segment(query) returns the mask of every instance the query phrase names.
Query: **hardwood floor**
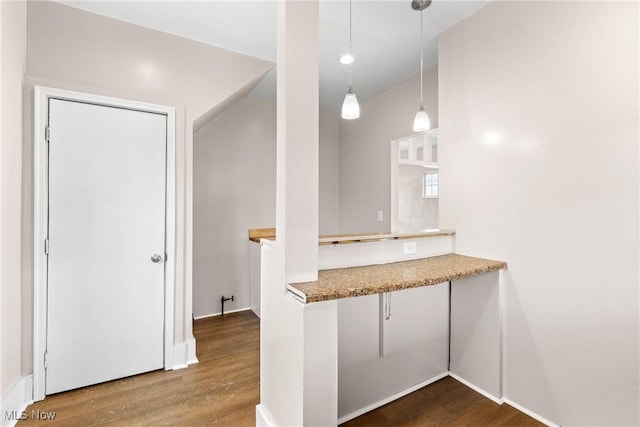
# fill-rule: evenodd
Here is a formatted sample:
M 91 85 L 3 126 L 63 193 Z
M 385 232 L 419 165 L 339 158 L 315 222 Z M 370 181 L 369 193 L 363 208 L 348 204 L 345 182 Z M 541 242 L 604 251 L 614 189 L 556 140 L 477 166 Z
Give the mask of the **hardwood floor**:
M 400 426 L 431 426 L 482 427 L 486 426 L 503 427 L 536 427 L 545 425 L 506 404 L 499 405 L 450 377 L 446 377 L 399 399 L 347 422 L 341 425 L 345 427 Z
M 194 426 L 255 426 L 255 407 L 259 402 L 259 320 L 252 312 L 248 311 L 195 321 L 194 332 L 197 342 L 197 356 L 200 362 L 185 369 L 170 371 L 157 371 L 53 395 L 28 407 L 27 412 L 29 420 L 19 422 L 18 426 Z M 55 411 L 55 420 L 46 422 L 32 419 L 32 410 L 44 413 Z
M 182 370 L 170 371 L 157 371 L 50 396 L 28 407 L 26 413 L 28 419 L 18 423 L 19 427 L 35 426 L 255 426 L 255 407 L 259 402 L 259 320 L 251 311 L 195 321 L 194 326 L 199 363 Z M 498 405 L 451 378 L 446 378 L 344 424 L 345 426 L 541 426 L 538 422 L 507 405 Z M 33 415 L 50 416 L 54 411 L 55 419 L 46 421 L 34 419 Z

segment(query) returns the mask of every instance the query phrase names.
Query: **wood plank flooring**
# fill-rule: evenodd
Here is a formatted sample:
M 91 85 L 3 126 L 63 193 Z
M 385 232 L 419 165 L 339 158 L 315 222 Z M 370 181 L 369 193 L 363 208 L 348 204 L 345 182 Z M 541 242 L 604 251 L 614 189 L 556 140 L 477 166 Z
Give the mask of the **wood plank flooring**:
M 172 426 L 255 426 L 255 407 L 259 402 L 259 320 L 252 312 L 248 311 L 194 321 L 194 332 L 197 342 L 197 356 L 200 362 L 183 369 L 172 371 L 156 371 L 49 396 L 27 408 L 28 421 L 19 422 L 18 426 Z M 31 418 L 32 410 L 41 412 L 56 411 L 55 421 L 38 421 Z
M 40 426 L 255 426 L 255 407 L 259 402 L 259 319 L 249 311 L 195 321 L 194 326 L 199 363 L 184 369 L 173 371 L 157 371 L 53 395 L 28 407 L 26 413 L 28 419 L 18 423 L 19 427 Z M 451 378 L 446 378 L 344 424 L 346 426 L 542 426 L 538 422 L 507 405 L 499 406 Z M 54 411 L 55 419 L 46 421 L 35 419 L 33 415 L 50 416 Z
M 433 426 L 482 427 L 486 426 L 499 427 L 536 427 L 545 425 L 506 404 L 499 405 L 450 377 L 446 377 L 421 389 L 345 423 L 341 426 L 348 427 L 399 426 L 420 426 L 429 427 Z

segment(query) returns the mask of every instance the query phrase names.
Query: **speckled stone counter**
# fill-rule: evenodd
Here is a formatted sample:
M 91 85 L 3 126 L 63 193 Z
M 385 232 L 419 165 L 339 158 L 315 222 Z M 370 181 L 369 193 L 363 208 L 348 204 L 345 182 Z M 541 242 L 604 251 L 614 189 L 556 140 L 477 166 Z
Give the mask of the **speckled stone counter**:
M 318 271 L 318 281 L 288 284 L 288 289 L 304 302 L 308 303 L 374 294 L 424 286 L 428 286 L 507 268 L 506 262 L 466 256 L 457 254 L 446 255 L 377 265 Z

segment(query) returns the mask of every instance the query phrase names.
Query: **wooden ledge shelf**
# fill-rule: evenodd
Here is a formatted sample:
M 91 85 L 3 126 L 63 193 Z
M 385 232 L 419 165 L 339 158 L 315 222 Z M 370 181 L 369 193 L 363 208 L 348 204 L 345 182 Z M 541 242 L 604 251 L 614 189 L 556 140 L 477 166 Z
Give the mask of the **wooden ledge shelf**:
M 506 262 L 473 257 L 456 254 L 449 254 L 433 257 L 375 265 L 318 271 L 318 280 L 312 282 L 292 283 L 288 285 L 288 290 L 304 303 L 308 303 L 367 295 L 438 284 L 507 268 Z
M 412 239 L 421 238 L 427 238 L 449 236 L 455 235 L 455 230 L 440 229 L 436 230 L 430 230 L 422 232 L 406 233 L 377 232 L 367 233 L 334 234 L 332 235 L 320 235 L 318 241 L 320 246 L 329 245 L 348 244 L 366 242 L 372 242 L 384 240 Z M 276 234 L 275 228 L 261 228 L 259 229 L 249 229 L 249 240 L 254 242 L 259 243 L 261 239 L 275 240 Z
M 275 240 L 276 234 L 276 228 L 260 228 L 258 229 L 249 229 L 248 234 L 249 240 L 254 242 L 259 243 L 262 238 L 269 240 Z

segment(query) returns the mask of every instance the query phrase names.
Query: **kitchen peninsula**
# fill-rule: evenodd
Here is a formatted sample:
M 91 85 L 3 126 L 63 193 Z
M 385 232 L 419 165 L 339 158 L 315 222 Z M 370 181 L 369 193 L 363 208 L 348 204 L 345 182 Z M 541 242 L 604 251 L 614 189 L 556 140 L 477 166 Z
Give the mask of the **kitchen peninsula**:
M 327 391 L 326 399 L 337 399 L 337 423 L 344 422 L 449 375 L 457 379 L 500 404 L 502 397 L 502 325 L 500 301 L 500 271 L 507 268 L 506 262 L 473 257 L 454 253 L 455 230 L 433 230 L 413 234 L 375 233 L 323 236 L 319 237 L 318 280 L 309 282 L 288 283 L 284 291 L 303 308 L 322 311 L 324 306 L 331 314 L 322 322 L 310 328 L 309 334 L 321 335 L 335 327 L 336 342 L 335 349 L 310 345 L 306 351 L 319 357 L 336 357 L 337 392 Z M 274 229 L 250 230 L 250 240 L 262 242 L 262 256 L 275 248 Z M 262 286 L 261 292 L 271 292 Z

